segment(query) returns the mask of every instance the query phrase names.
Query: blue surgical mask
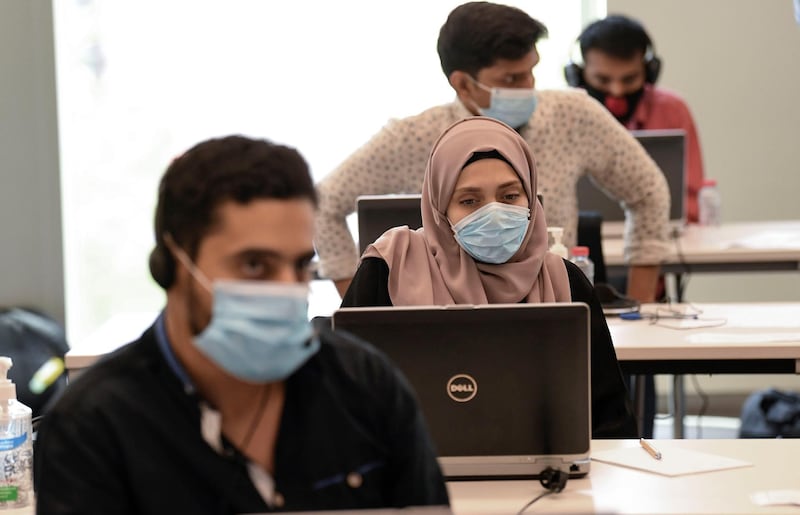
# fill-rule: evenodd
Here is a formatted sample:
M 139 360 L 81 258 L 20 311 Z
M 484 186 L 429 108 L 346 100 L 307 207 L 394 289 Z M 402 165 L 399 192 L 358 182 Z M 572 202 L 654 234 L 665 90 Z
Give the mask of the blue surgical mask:
M 288 377 L 318 351 L 320 343 L 313 333 L 308 317 L 308 286 L 304 284 L 272 283 L 257 281 L 215 281 L 213 285 L 213 306 L 211 322 L 194 340 L 195 345 L 208 357 L 229 374 L 246 382 L 261 383 L 279 381 Z
M 478 108 L 481 115 L 493 118 L 503 122 L 516 130 L 528 123 L 537 106 L 537 99 L 534 88 L 490 88 L 472 79 L 476 84 L 483 89 L 490 92 L 491 96 L 489 108 Z
M 200 284 L 212 293 L 213 299 L 211 322 L 194 340 L 195 345 L 218 366 L 229 374 L 243 381 L 254 383 L 264 383 L 280 381 L 288 377 L 318 351 L 320 344 L 308 319 L 308 299 L 309 289 L 307 284 L 232 280 L 217 280 L 212 283 L 191 261 L 182 249 L 173 246 L 174 253 Z
M 479 261 L 492 264 L 505 263 L 518 251 L 527 231 L 531 211 L 526 207 L 512 205 L 496 202 L 492 202 L 471 213 L 452 226 L 455 238 L 459 244 L 470 256 Z

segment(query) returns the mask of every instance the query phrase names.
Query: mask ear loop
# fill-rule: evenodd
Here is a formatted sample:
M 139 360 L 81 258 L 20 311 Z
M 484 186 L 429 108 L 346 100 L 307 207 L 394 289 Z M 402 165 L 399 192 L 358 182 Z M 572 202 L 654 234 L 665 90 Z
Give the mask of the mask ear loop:
M 208 292 L 213 292 L 213 286 L 210 280 L 205 275 L 191 260 L 183 249 L 177 245 L 170 233 L 165 233 L 163 236 L 165 243 L 174 256 L 187 269 L 194 279 L 198 281 Z
M 471 75 L 467 73 L 467 77 L 477 86 L 490 94 L 490 104 L 489 109 L 492 105 L 493 91 L 494 88 L 490 88 L 486 86 L 481 83 Z M 481 113 L 484 108 L 480 107 L 474 99 L 470 96 L 470 102 L 473 108 L 479 112 L 477 113 Z

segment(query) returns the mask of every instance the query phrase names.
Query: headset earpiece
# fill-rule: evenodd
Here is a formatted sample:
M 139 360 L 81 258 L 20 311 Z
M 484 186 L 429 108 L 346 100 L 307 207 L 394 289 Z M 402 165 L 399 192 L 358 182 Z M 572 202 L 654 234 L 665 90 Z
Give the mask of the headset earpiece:
M 170 251 L 162 245 L 157 245 L 151 252 L 149 258 L 149 267 L 151 275 L 157 284 L 166 290 L 172 285 L 175 279 L 175 261 Z
M 556 468 L 548 467 L 541 473 L 540 482 L 543 487 L 550 491 L 557 493 L 563 490 L 569 477 L 569 473 Z
M 583 68 L 574 62 L 571 62 L 564 67 L 564 76 L 566 81 L 569 86 L 574 87 L 579 87 L 583 85 Z
M 652 47 L 648 47 L 648 51 L 645 58 L 645 79 L 647 83 L 655 84 L 659 76 L 661 68 L 661 59 L 653 52 Z
M 580 47 L 580 40 L 578 39 L 573 42 L 570 49 L 569 60 L 568 64 L 564 68 L 564 76 L 568 85 L 572 87 L 582 87 L 584 84 L 583 71 L 584 73 L 583 62 Z

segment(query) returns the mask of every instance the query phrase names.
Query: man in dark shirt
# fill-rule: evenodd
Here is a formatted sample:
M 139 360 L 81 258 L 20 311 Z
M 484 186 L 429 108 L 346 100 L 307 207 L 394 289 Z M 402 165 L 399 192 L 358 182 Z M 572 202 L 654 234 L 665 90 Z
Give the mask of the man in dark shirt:
M 119 350 L 73 381 L 40 426 L 34 455 L 38 513 L 161 513 L 226 514 L 290 510 L 348 509 L 448 504 L 448 495 L 424 424 L 409 385 L 384 356 L 357 340 L 310 325 L 306 316 L 316 201 L 314 187 L 305 161 L 295 150 L 263 141 L 234 136 L 202 142 L 172 162 L 161 181 L 155 222 L 156 244 L 149 265 L 155 281 L 166 290 L 167 304 L 158 319 L 138 340 Z

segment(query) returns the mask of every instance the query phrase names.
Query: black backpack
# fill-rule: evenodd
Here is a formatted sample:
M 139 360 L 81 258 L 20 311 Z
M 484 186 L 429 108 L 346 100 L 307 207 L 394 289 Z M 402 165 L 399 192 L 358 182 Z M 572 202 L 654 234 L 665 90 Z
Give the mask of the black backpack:
M 800 394 L 792 392 L 786 392 L 775 389 L 765 389 L 757 392 L 749 396 L 743 404 L 741 415 L 741 422 L 739 434 L 739 438 L 774 438 L 778 437 L 793 438 L 800 438 Z
M 48 402 L 56 397 L 66 386 L 67 381 L 63 363 L 64 357 L 69 348 L 63 327 L 56 321 L 40 312 L 23 308 L 0 309 L 0 356 L 8 356 L 14 362 L 7 376 L 15 383 L 18 400 L 32 409 L 34 417 L 42 415 Z M 55 374 L 38 374 L 37 379 L 45 378 L 44 382 L 39 381 L 31 387 L 31 380 L 39 369 L 55 371 Z

